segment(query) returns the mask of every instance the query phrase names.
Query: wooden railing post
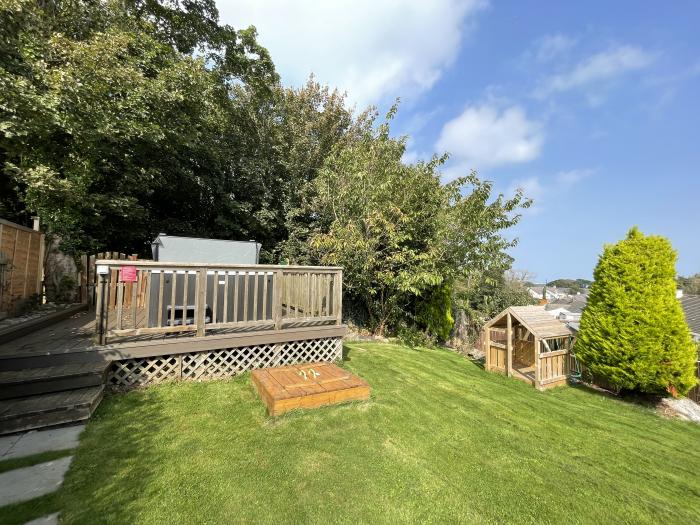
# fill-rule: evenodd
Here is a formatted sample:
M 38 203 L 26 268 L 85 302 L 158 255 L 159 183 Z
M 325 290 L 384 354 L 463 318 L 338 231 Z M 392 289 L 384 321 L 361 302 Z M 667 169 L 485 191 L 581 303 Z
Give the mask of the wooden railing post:
M 540 357 L 540 339 L 536 337 L 534 338 L 535 356 L 535 386 L 539 389 L 541 386 L 541 369 L 542 365 Z
M 198 337 L 203 337 L 205 334 L 206 308 L 207 273 L 208 269 L 205 267 L 197 270 L 196 293 L 196 332 Z M 184 306 L 183 319 L 183 323 L 186 323 L 187 309 L 186 303 Z M 186 287 L 187 282 L 185 284 Z
M 342 270 L 338 270 L 335 275 L 334 292 L 334 311 L 336 315 L 336 324 L 341 326 L 342 322 Z
M 508 377 L 512 377 L 512 360 L 513 356 L 512 327 L 512 317 L 510 313 L 507 313 L 506 346 L 506 350 L 507 354 L 506 359 L 506 373 Z
M 274 278 L 272 303 L 272 314 L 276 331 L 277 330 L 282 330 L 282 325 L 283 314 L 282 309 L 282 291 L 284 275 L 282 270 L 276 270 L 274 273 Z
M 484 335 L 485 357 L 486 357 L 485 362 L 485 369 L 490 372 L 491 369 L 491 364 L 490 360 L 491 350 L 490 352 L 491 340 L 490 327 L 486 327 L 482 330 L 484 330 Z
M 98 284 L 96 292 L 95 332 L 95 339 L 100 346 L 106 344 L 106 334 L 107 330 L 106 323 L 107 318 L 105 305 L 106 297 L 105 297 L 107 289 L 106 282 L 107 275 L 101 273 L 98 277 Z

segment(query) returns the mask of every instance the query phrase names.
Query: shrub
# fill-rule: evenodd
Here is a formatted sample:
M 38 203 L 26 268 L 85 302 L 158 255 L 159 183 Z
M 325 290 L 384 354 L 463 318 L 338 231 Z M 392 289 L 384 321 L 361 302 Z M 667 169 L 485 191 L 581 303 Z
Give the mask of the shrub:
M 443 342 L 449 339 L 454 323 L 454 319 L 452 313 L 452 286 L 444 284 L 435 288 L 426 294 L 427 297 L 418 304 L 416 311 L 416 320 L 427 332 Z
M 696 355 L 680 304 L 675 295 L 675 270 L 676 254 L 668 240 L 659 236 L 645 236 L 636 228 L 632 228 L 625 239 L 614 245 L 606 246 L 594 272 L 594 282 L 591 287 L 588 304 L 582 315 L 579 335 L 575 347 L 577 355 L 595 376 L 600 376 L 619 388 L 654 394 L 675 393 L 685 394 L 695 384 L 694 367 Z
M 402 344 L 411 348 L 424 347 L 429 348 L 435 346 L 436 341 L 431 335 L 413 325 L 402 325 L 397 332 L 397 337 Z

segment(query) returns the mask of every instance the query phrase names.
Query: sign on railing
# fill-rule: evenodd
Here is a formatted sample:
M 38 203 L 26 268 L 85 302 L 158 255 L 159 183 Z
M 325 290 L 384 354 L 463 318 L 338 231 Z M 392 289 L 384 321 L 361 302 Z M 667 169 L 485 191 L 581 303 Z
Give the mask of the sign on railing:
M 342 323 L 342 269 L 333 267 L 277 266 L 269 265 L 218 265 L 214 267 L 192 263 L 181 264 L 146 261 L 130 261 L 98 260 L 95 264 L 108 269 L 98 277 L 96 300 L 96 333 L 99 343 L 105 344 L 107 339 L 177 333 L 190 333 L 201 337 L 208 333 L 223 333 L 246 330 L 280 330 L 289 327 Z

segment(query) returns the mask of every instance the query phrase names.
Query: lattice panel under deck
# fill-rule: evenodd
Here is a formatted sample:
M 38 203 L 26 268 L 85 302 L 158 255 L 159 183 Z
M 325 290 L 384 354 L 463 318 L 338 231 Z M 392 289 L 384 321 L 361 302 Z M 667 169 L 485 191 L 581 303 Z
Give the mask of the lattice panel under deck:
M 253 369 L 312 362 L 335 361 L 342 357 L 342 340 L 338 337 L 334 338 L 315 339 L 282 343 L 251 346 L 199 352 L 115 361 L 111 367 L 108 382 L 112 386 L 126 388 L 174 380 L 199 380 L 232 377 Z

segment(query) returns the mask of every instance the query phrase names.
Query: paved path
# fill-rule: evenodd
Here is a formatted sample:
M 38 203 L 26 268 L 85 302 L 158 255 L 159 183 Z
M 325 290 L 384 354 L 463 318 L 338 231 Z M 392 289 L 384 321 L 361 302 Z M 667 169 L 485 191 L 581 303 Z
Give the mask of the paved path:
M 11 504 L 26 501 L 54 492 L 62 485 L 64 477 L 70 466 L 72 459 L 72 455 L 54 460 L 5 472 L 0 474 L 0 507 Z M 69 427 L 28 432 L 21 434 L 0 437 L 0 460 L 16 459 L 50 451 L 70 450 L 78 446 L 79 436 L 84 429 L 86 425 L 78 425 Z M 25 525 L 52 525 L 58 523 L 58 513 L 36 518 Z
M 54 492 L 60 487 L 72 460 L 72 456 L 62 458 L 32 466 L 13 470 L 0 474 L 0 507 L 14 503 L 25 501 Z
M 75 426 L 45 430 L 35 431 L 31 431 L 21 434 L 0 437 L 0 460 L 14 459 L 49 451 L 66 450 L 78 447 L 78 437 L 85 427 L 85 425 L 77 425 Z

